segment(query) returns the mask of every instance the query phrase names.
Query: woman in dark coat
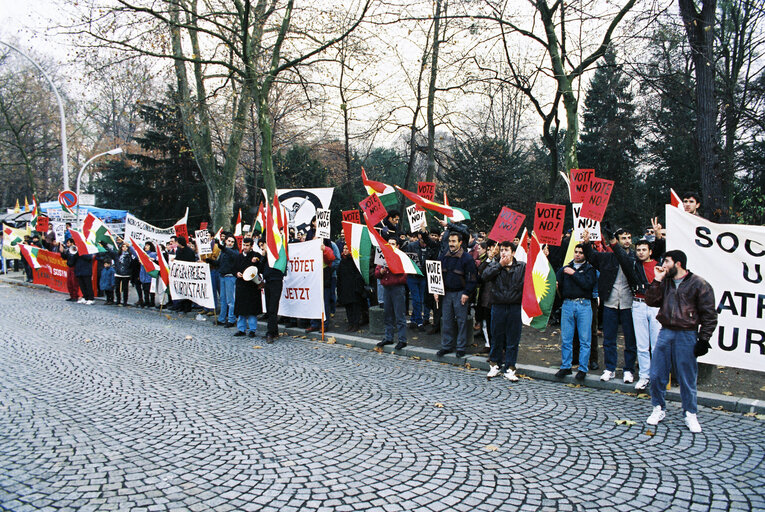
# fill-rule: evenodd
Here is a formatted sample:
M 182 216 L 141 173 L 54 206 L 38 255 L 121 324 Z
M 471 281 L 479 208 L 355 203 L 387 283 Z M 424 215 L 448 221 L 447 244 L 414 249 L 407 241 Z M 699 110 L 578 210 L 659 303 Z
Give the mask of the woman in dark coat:
M 246 269 L 251 266 L 257 266 L 258 274 L 262 274 L 263 266 L 263 258 L 261 254 L 252 250 L 253 238 L 244 238 L 242 242 L 242 251 L 237 260 L 235 266 L 236 283 L 235 289 L 234 313 L 237 318 L 237 331 L 234 336 L 245 336 L 249 327 L 249 337 L 255 337 L 257 325 L 257 315 L 262 314 L 261 287 L 253 281 L 245 281 L 243 277 Z
M 355 264 L 347 244 L 343 248 L 341 261 L 337 270 L 337 303 L 344 306 L 346 310 L 348 325 L 347 331 L 352 332 L 357 331 L 361 322 L 362 311 L 366 305 L 366 299 L 364 295 L 364 280 Z

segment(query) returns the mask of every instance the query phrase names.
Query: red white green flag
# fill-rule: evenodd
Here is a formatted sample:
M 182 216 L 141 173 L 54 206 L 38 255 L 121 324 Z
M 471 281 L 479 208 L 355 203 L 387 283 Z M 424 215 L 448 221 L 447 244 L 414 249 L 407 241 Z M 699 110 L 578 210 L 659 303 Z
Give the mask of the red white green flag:
M 684 207 L 682 201 L 682 200 L 678 194 L 671 188 L 670 189 L 670 193 L 671 205 L 680 209 L 684 211 Z
M 282 230 L 287 228 L 284 222 L 284 217 L 278 197 L 275 193 L 273 203 L 267 210 L 266 219 L 266 251 L 269 265 L 273 268 L 286 273 L 287 258 L 288 260 L 285 236 Z
M 366 284 L 369 284 L 369 264 L 371 257 L 371 248 L 372 244 L 368 227 L 364 225 L 343 221 L 343 229 L 346 242 L 349 246 L 352 257 Z
M 556 279 L 553 269 L 541 248 L 541 245 L 534 234 L 532 234 L 524 279 L 524 285 L 522 297 L 522 320 L 524 324 L 543 331 L 547 325 L 555 297 Z
M 162 250 L 157 250 L 157 256 L 159 272 L 159 276 L 165 287 L 169 287 L 169 267 L 167 262 L 165 259 Z
M 37 231 L 37 225 L 40 212 L 39 206 L 36 199 L 35 195 L 33 193 L 33 206 L 31 224 L 32 230 Z
M 237 219 L 235 225 L 234 232 L 234 236 L 242 236 L 242 220 L 241 209 L 239 209 Z
M 130 241 L 133 249 L 138 257 L 140 263 L 144 268 L 147 273 L 153 278 L 156 278 L 160 273 L 159 267 L 153 262 L 149 256 L 135 241 L 131 236 Z
M 364 218 L 368 229 L 368 233 L 372 235 L 370 240 L 372 244 L 380 248 L 388 268 L 392 273 L 397 274 L 404 273 L 422 275 L 422 273 L 417 265 L 413 263 L 411 259 L 403 252 L 387 243 L 373 227 L 369 225 L 369 221 L 365 213 Z
M 366 189 L 368 195 L 376 194 L 387 210 L 390 208 L 395 208 L 397 201 L 394 187 L 382 182 L 368 179 L 365 169 L 361 168 L 362 181 Z
M 116 240 L 111 232 L 101 220 L 91 213 L 89 212 L 84 221 L 82 227 L 82 232 L 86 239 L 95 245 L 99 245 L 101 242 L 105 242 L 116 248 L 117 244 Z
M 19 244 L 19 248 L 22 255 L 30 265 L 35 269 L 42 268 L 38 261 L 38 254 L 39 248 L 37 247 L 25 244 Z
M 83 255 L 86 254 L 97 254 L 102 252 L 106 252 L 106 249 L 100 246 L 95 244 L 93 240 L 86 237 L 82 231 L 70 227 L 69 232 L 77 248 L 79 254 Z
M 408 191 L 397 186 L 398 191 L 402 193 L 407 198 L 421 208 L 439 213 L 445 215 L 451 222 L 458 222 L 466 220 L 470 220 L 470 215 L 466 210 L 437 203 L 426 199 L 413 192 Z
M 4 238 L 3 245 L 14 246 L 22 242 L 23 242 L 23 238 L 19 235 L 19 230 L 3 225 Z
M 253 231 L 262 233 L 265 228 L 265 216 L 264 203 L 261 201 L 257 215 L 253 224 Z

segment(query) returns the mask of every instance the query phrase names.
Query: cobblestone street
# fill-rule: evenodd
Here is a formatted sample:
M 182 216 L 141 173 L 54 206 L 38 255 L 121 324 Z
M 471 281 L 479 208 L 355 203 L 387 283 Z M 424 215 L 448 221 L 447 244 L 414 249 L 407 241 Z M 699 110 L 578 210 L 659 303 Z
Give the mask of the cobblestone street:
M 667 419 L 651 430 L 643 422 L 650 412 L 650 402 L 616 393 L 524 379 L 514 384 L 460 367 L 284 336 L 268 346 L 263 338 L 234 338 L 232 330 L 150 311 L 65 303 L 65 295 L 0 284 L 2 338 L 0 349 L 0 509 L 9 510 L 323 510 L 345 511 L 607 510 L 765 510 L 764 421 L 701 406 L 698 416 L 704 432 L 693 436 L 683 424 L 679 403 L 669 402 Z M 635 425 L 616 424 L 624 418 Z

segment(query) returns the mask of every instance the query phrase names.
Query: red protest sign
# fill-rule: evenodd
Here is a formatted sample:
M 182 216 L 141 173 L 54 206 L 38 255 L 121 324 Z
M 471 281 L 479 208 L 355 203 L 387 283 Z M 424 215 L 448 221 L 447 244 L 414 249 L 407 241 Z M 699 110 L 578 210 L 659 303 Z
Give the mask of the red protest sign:
M 589 192 L 590 183 L 595 177 L 595 169 L 571 169 L 570 174 L 570 194 L 572 203 L 583 203 Z
M 62 260 L 60 253 L 39 249 L 36 257 L 41 268 L 33 269 L 33 283 L 40 284 L 48 287 L 51 289 L 59 292 L 68 293 L 67 282 L 67 276 L 68 272 L 74 272 L 74 268 L 68 268 L 65 260 Z M 98 283 L 97 260 L 93 259 L 92 266 L 92 282 L 93 290 L 98 290 Z
M 36 230 L 37 231 L 41 233 L 47 233 L 49 229 L 49 218 L 46 216 L 39 216 L 37 221 Z
M 387 215 L 387 211 L 377 195 L 373 194 L 368 197 L 359 203 L 360 207 L 366 214 L 370 224 L 375 225 L 382 221 Z
M 533 229 L 540 243 L 557 246 L 560 247 L 565 215 L 565 205 L 541 203 L 537 202 L 535 208 L 535 213 Z
M 360 210 L 349 210 L 347 211 L 342 211 L 342 220 L 346 222 L 356 223 L 357 224 L 361 223 Z
M 507 207 L 503 207 L 490 232 L 488 238 L 497 242 L 508 241 L 512 241 L 515 237 L 522 225 L 526 216 Z
M 182 236 L 188 240 L 188 232 L 186 224 L 179 224 L 174 226 L 175 232 L 175 236 L 178 237 Z
M 590 184 L 590 191 L 583 203 L 580 216 L 597 221 L 602 221 L 611 194 L 613 189 L 614 181 L 600 178 L 593 178 Z
M 199 228 L 199 230 L 203 230 L 207 229 L 208 223 L 209 222 L 201 222 Z
M 431 201 L 433 201 L 435 193 L 435 186 L 436 186 L 435 182 L 418 182 L 417 187 L 417 194 L 422 197 Z

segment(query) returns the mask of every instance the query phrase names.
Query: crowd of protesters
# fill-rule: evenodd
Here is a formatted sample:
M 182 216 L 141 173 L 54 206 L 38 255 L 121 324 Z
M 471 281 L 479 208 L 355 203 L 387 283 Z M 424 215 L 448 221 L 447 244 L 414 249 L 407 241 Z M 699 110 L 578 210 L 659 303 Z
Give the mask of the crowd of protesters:
M 634 383 L 637 390 L 650 389 L 654 409 L 647 422 L 654 425 L 664 418 L 664 394 L 670 367 L 674 363 L 688 427 L 694 432 L 702 431 L 696 417 L 696 358 L 706 353 L 716 320 L 713 290 L 704 280 L 688 271 L 686 256 L 680 251 L 666 251 L 661 225 L 655 220 L 633 247 L 633 236 L 627 229 L 604 230 L 605 243 L 590 241 L 590 232 L 575 246 L 572 260 L 563 262 L 571 232 L 565 233 L 560 246 L 542 246 L 557 276 L 556 299 L 550 321 L 561 326 L 561 366 L 556 376 L 563 379 L 577 368 L 576 380 L 583 381 L 590 370 L 598 370 L 598 332 L 603 332 L 603 382 L 617 377 L 617 330 L 621 326 L 625 342 L 622 373 L 624 383 Z M 369 322 L 369 308 L 380 304 L 384 311 L 384 335 L 378 346 L 393 345 L 397 351 L 407 346 L 408 329 L 441 334 L 440 357 L 455 351 L 458 358 L 466 354 L 469 328 L 482 337 L 489 352 L 489 379 L 500 375 L 512 382 L 519 381 L 516 368 L 521 333 L 525 263 L 515 258 L 520 240 L 493 243 L 484 232 L 471 233 L 465 224 L 439 221 L 440 229 L 406 233 L 401 228 L 399 211 L 391 211 L 378 227 L 383 240 L 407 254 L 423 275 L 393 273 L 386 264 L 370 264 L 370 286 L 364 281 L 341 234 L 337 240 L 323 239 L 324 305 L 329 329 L 338 305 L 345 307 L 348 333 L 356 331 Z M 267 318 L 266 342 L 273 343 L 278 336 L 278 308 L 284 274 L 267 263 L 263 238 L 252 232 L 239 239 L 229 232 L 217 238 L 213 237 L 209 253 L 198 257 L 194 241 L 179 236 L 158 247 L 147 241 L 143 249 L 154 262 L 160 250 L 167 261 L 201 261 L 209 263 L 219 326 L 235 329 L 234 336 L 255 336 L 258 317 Z M 70 236 L 58 244 L 50 232 L 44 237 L 30 237 L 27 243 L 60 253 L 68 268 L 68 300 L 93 305 L 93 258 L 97 259 L 98 287 L 106 296 L 106 305 L 127 306 L 130 286 L 134 288 L 139 300 L 132 305 L 140 308 L 163 307 L 157 300 L 153 279 L 142 266 L 134 250 L 118 236 L 117 246 L 95 256 L 79 254 Z M 445 294 L 438 296 L 427 293 L 425 263 L 429 260 L 440 260 Z M 312 332 L 321 329 L 321 321 L 282 318 L 280 322 Z M 290 244 L 316 238 L 315 219 L 309 229 L 287 232 Z M 683 198 L 686 211 L 695 215 L 701 201 L 696 194 L 688 193 Z M 189 313 L 195 306 L 189 300 L 171 300 L 168 309 Z M 216 311 L 204 310 L 198 314 L 215 315 Z

